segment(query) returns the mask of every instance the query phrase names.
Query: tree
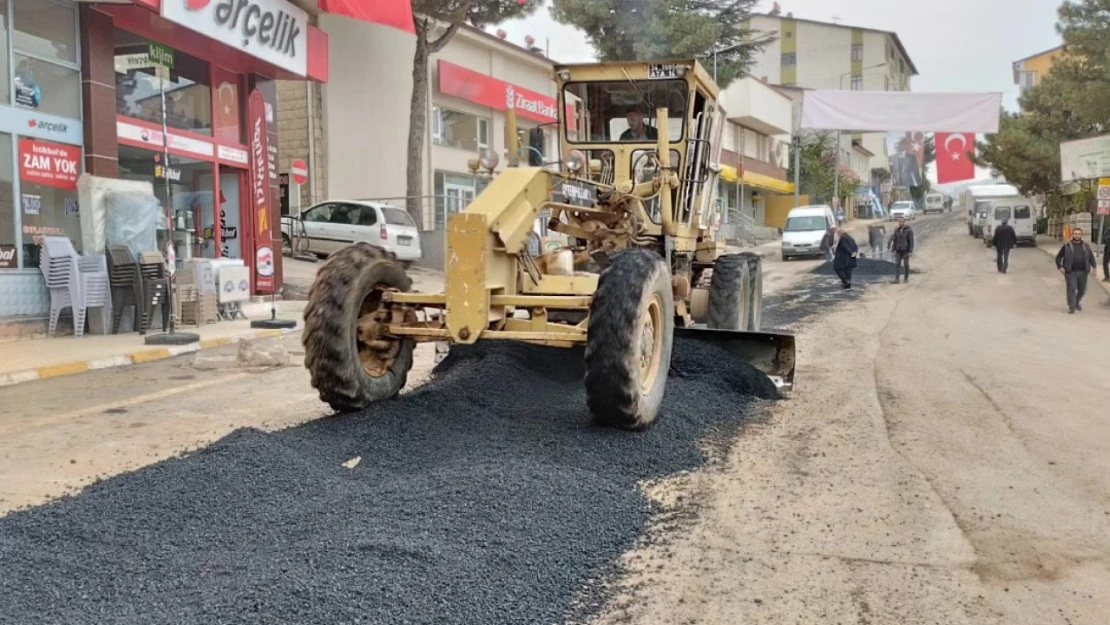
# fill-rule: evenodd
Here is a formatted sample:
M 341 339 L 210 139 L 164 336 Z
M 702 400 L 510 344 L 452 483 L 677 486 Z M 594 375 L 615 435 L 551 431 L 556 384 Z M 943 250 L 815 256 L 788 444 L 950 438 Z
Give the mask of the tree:
M 551 12 L 555 20 L 584 30 L 600 61 L 660 60 L 667 59 L 696 58 L 708 67 L 712 66 L 714 50 L 727 50 L 717 54 L 718 83 L 723 87 L 742 75 L 751 63 L 753 55 L 769 41 L 769 37 L 750 29 L 748 22 L 759 0 L 554 0 Z
M 809 195 L 811 203 L 830 202 L 836 193 L 837 156 L 836 151 L 836 133 L 819 131 L 803 134 L 801 142 L 801 152 L 800 156 L 801 174 L 799 181 L 800 194 Z M 855 172 L 848 168 L 841 166 L 839 170 L 840 179 L 839 183 L 841 196 L 848 197 L 854 195 L 861 183 Z M 794 181 L 794 159 L 791 158 L 788 171 L 788 178 Z
M 413 84 L 410 105 L 410 119 L 407 152 L 407 209 L 419 225 L 422 221 L 420 198 L 423 194 L 423 153 L 427 121 L 428 77 L 429 56 L 443 49 L 464 23 L 480 28 L 534 12 L 544 0 L 412 0 L 416 41 L 413 65 Z

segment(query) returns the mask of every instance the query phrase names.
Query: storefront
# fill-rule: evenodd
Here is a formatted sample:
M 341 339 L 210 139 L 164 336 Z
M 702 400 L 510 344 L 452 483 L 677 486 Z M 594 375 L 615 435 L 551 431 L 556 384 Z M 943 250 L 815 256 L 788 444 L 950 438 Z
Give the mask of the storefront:
M 225 2 L 187 3 L 182 1 L 136 0 L 135 4 L 78 5 L 60 0 L 0 0 L 5 25 L 0 32 L 0 74 L 8 77 L 0 91 L 0 318 L 42 316 L 50 306 L 39 270 L 37 236 L 66 235 L 83 251 L 76 187 L 82 171 L 101 177 L 151 181 L 159 200 L 173 209 L 172 231 L 163 230 L 158 236 L 174 238 L 178 257 L 244 258 L 252 273 L 253 293 L 264 294 L 281 287 L 280 246 L 277 163 L 276 80 L 328 81 L 328 36 L 310 24 L 306 12 L 285 0 L 244 0 L 246 18 L 229 20 Z M 255 182 L 269 179 L 267 193 L 250 193 L 252 164 L 260 164 Z M 257 90 L 263 98 L 255 108 L 247 106 L 251 93 Z M 270 275 L 256 275 L 264 265 Z M 168 132 L 163 137 L 163 111 Z
M 44 235 L 66 235 L 79 240 L 80 229 L 75 185 L 81 169 L 83 137 L 78 9 L 74 3 L 51 0 L 10 0 L 0 3 L 0 107 L 0 317 L 43 315 L 50 307 L 38 268 L 39 254 L 38 239 Z

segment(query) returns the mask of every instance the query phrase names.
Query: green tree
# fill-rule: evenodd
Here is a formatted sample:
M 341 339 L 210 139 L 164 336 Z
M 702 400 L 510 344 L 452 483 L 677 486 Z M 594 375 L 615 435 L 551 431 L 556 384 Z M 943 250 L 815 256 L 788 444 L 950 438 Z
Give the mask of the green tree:
M 809 196 L 811 203 L 830 203 L 836 193 L 836 180 L 835 176 L 837 171 L 836 133 L 819 131 L 804 134 L 801 141 L 800 155 L 801 175 L 799 180 L 800 194 Z M 839 169 L 840 181 L 839 181 L 841 197 L 851 197 L 861 185 L 860 178 L 850 169 L 842 165 Z M 794 180 L 794 159 L 792 153 L 788 170 L 788 179 Z
M 544 0 L 412 0 L 416 41 L 413 66 L 413 85 L 410 103 L 410 119 L 407 152 L 407 209 L 419 225 L 422 221 L 420 197 L 423 193 L 423 155 L 427 121 L 426 117 L 428 92 L 429 56 L 443 49 L 464 23 L 480 28 L 534 12 Z
M 768 42 L 770 38 L 750 29 L 748 21 L 758 0 L 553 0 L 551 12 L 555 20 L 584 30 L 600 61 L 657 60 L 687 58 L 697 58 L 711 71 L 714 50 L 722 51 L 717 55 L 718 83 L 724 87 L 743 74 L 752 61 L 752 56 Z

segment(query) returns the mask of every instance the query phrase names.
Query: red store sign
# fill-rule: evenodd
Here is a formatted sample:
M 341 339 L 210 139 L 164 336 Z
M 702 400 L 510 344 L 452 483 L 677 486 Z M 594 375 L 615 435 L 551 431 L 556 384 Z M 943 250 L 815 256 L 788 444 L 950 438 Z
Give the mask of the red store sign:
M 76 190 L 78 177 L 80 172 L 81 148 L 77 147 L 32 139 L 22 138 L 19 142 L 20 177 L 22 181 L 35 184 L 40 184 L 70 191 Z
M 453 64 L 443 60 L 438 60 L 438 89 L 443 94 L 460 98 L 499 111 L 505 111 L 511 106 L 516 109 L 516 114 L 520 117 L 546 123 L 557 121 L 557 100 Z

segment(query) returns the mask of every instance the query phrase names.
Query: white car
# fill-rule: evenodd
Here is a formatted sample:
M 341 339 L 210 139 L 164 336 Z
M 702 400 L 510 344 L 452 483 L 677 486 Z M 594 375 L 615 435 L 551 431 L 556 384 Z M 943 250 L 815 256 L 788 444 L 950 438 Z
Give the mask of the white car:
M 912 201 L 896 201 L 890 209 L 890 219 L 895 221 L 904 218 L 908 221 L 915 220 L 916 218 L 916 207 Z
M 419 231 L 414 220 L 404 209 L 377 202 L 360 200 L 333 200 L 320 203 L 306 209 L 297 216 L 282 217 L 283 249 L 291 251 L 295 240 L 298 254 L 305 252 L 322 256 L 326 256 L 356 242 L 366 242 L 393 252 L 406 267 L 422 257 Z

